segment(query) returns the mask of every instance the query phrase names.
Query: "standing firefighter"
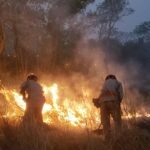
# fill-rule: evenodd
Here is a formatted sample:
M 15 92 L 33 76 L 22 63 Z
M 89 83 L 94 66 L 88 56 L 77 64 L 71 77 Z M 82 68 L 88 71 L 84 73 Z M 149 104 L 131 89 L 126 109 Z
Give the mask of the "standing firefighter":
M 38 80 L 37 76 L 33 74 L 29 74 L 31 75 L 28 75 L 27 79 L 21 86 L 21 88 L 20 93 L 22 94 L 23 98 L 26 103 L 26 108 L 23 121 L 26 122 L 36 121 L 36 122 L 40 124 L 43 123 L 42 114 L 42 110 L 45 100 L 44 94 L 43 91 L 42 86 L 37 82 Z
M 121 107 L 120 107 L 123 97 L 123 91 L 122 84 L 118 81 L 114 75 L 108 75 L 105 80 L 104 84 L 103 85 L 101 93 L 98 99 L 94 99 L 93 101 L 95 105 L 96 104 L 97 108 L 99 105 L 100 109 L 101 117 L 101 122 L 103 126 L 103 130 L 105 138 L 105 139 L 109 139 L 110 137 L 110 131 L 111 133 L 110 126 L 110 117 L 111 115 L 114 121 L 115 131 L 116 134 L 120 132 L 121 130 L 122 123 L 121 114 Z

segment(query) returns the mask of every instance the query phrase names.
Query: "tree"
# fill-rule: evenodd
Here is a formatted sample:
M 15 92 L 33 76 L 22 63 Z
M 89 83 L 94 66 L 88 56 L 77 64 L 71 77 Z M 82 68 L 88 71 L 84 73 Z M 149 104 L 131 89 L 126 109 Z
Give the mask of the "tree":
M 96 0 L 70 0 L 69 4 L 70 10 L 70 12 L 74 14 L 74 13 L 78 13 L 79 12 L 85 8 L 86 8 L 86 6 L 90 3 L 94 2 Z M 68 2 L 68 1 L 67 0 L 67 2 Z
M 134 33 L 140 38 L 142 38 L 146 41 L 150 41 L 150 21 L 145 21 L 147 22 L 144 22 L 141 24 L 135 27 L 137 28 L 134 29 Z
M 26 72 L 26 69 L 29 69 L 32 63 L 33 64 L 43 70 L 50 71 L 56 70 L 58 68 L 63 68 L 67 62 L 73 60 L 73 49 L 76 44 L 75 44 L 80 38 L 80 32 L 77 27 L 78 23 L 75 16 L 83 10 L 85 9 L 88 4 L 95 0 L 35 0 L 4 0 L 0 2 L 0 16 L 2 21 L 4 25 L 4 32 L 13 34 L 10 36 L 6 36 L 8 40 L 6 40 L 6 45 L 10 45 L 5 48 L 5 52 L 11 54 L 15 59 L 12 60 L 16 61 L 16 68 L 18 68 L 16 72 Z M 73 25 L 73 19 L 75 23 Z M 9 41 L 11 38 L 11 42 Z
M 99 4 L 96 10 L 93 14 L 92 16 L 94 16 L 95 20 L 95 25 L 96 29 L 98 32 L 99 39 L 108 39 L 112 37 L 115 30 L 115 26 L 117 22 L 118 21 L 123 17 L 128 15 L 132 13 L 133 11 L 132 9 L 128 7 L 129 3 L 128 4 L 128 0 L 104 0 L 103 2 L 99 3 Z

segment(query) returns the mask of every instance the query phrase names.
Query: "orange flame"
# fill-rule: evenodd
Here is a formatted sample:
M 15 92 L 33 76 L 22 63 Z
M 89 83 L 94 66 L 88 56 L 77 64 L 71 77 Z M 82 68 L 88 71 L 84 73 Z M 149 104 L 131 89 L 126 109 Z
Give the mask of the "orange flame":
M 44 94 L 45 94 L 47 100 L 43 107 L 43 112 L 42 110 L 44 121 L 44 122 L 49 123 L 62 123 L 67 124 L 73 126 L 84 127 L 88 127 L 92 128 L 98 126 L 100 123 L 100 117 L 99 110 L 95 108 L 89 99 L 82 101 L 78 102 L 72 99 L 67 98 L 67 97 L 62 100 L 60 99 L 59 92 L 59 87 L 57 83 L 54 84 L 50 86 L 43 85 Z M 2 89 L 1 91 L 0 89 L 0 94 L 4 95 L 6 99 L 10 106 L 4 116 L 7 117 L 14 117 L 21 116 L 23 115 L 23 111 L 26 109 L 26 105 L 22 98 L 22 97 L 15 89 L 11 90 L 6 89 Z M 129 119 L 133 117 L 133 116 L 134 115 L 128 114 L 123 117 Z M 86 95 L 87 98 L 91 94 L 86 91 L 83 91 L 83 95 Z M 141 117 L 142 115 L 143 114 L 137 113 L 136 112 L 136 117 Z M 145 116 L 150 117 L 150 114 L 146 113 L 145 112 Z M 13 110 L 9 109 L 12 108 Z

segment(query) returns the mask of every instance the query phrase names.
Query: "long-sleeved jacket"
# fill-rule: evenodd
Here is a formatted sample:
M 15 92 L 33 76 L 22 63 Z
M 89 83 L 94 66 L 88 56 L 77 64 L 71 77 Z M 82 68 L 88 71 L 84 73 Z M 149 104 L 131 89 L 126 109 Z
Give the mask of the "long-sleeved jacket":
M 116 101 L 121 102 L 123 98 L 123 90 L 122 85 L 118 80 L 114 79 L 107 79 L 104 83 L 102 88 L 101 93 L 99 97 L 99 102 L 102 103 L 100 102 L 112 101 Z
M 25 101 L 28 103 L 40 103 L 38 102 L 43 103 L 45 102 L 45 99 L 42 87 L 40 84 L 32 80 L 28 80 L 26 81 L 21 85 L 20 92 L 23 96 Z M 27 98 L 26 96 L 27 94 Z

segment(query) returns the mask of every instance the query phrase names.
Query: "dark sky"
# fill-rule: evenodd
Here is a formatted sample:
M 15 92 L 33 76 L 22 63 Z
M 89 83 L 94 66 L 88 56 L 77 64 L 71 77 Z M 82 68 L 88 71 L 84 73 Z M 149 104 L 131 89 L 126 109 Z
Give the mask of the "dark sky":
M 150 0 L 129 0 L 130 4 L 129 7 L 131 7 L 135 12 L 131 15 L 123 18 L 118 22 L 117 26 L 121 31 L 125 31 L 129 32 L 133 30 L 134 29 L 136 25 L 138 25 L 143 22 L 146 21 L 150 21 Z M 102 0 L 96 0 L 94 5 L 90 5 L 89 8 L 93 10 L 94 8 L 95 10 L 96 4 L 98 4 L 100 2 L 104 1 Z
M 118 28 L 123 31 L 132 31 L 135 27 L 137 25 L 145 21 L 150 21 L 150 0 L 130 0 L 130 7 L 134 9 L 136 11 L 133 14 L 127 17 L 124 17 L 118 24 Z

